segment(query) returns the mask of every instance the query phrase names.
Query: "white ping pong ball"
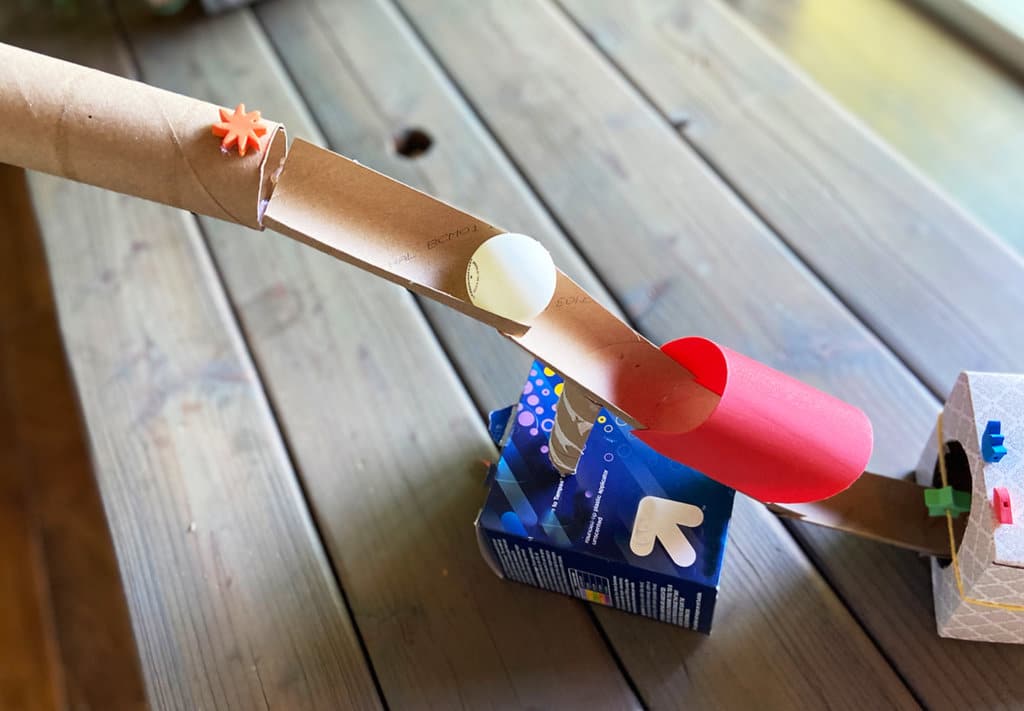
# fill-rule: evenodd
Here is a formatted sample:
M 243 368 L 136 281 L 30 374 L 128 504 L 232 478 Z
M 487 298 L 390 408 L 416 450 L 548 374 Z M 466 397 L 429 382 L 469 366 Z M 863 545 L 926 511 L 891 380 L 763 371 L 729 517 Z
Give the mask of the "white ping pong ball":
M 549 252 L 534 238 L 519 233 L 503 233 L 490 238 L 479 246 L 472 256 L 467 267 L 466 280 L 470 301 L 479 308 L 519 323 L 528 324 L 546 309 L 554 294 L 557 280 L 557 271 Z

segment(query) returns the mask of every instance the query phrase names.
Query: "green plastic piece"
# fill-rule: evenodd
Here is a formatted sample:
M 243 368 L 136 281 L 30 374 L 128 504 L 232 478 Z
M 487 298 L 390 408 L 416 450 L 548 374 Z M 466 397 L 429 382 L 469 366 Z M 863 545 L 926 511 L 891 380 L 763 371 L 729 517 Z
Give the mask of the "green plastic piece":
M 962 513 L 969 513 L 970 511 L 972 498 L 971 493 L 958 490 L 954 490 L 953 495 L 953 513 L 954 517 L 958 516 Z
M 950 485 L 942 488 L 932 488 L 924 490 L 924 499 L 930 517 L 944 516 L 948 510 L 955 518 L 961 514 L 969 512 L 971 504 L 971 493 L 957 490 Z

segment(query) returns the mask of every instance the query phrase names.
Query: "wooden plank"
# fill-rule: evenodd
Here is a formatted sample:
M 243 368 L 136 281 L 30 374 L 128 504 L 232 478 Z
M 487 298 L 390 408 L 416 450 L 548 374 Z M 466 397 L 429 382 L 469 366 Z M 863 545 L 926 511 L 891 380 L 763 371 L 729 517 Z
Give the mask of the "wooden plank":
M 7 384 L 7 403 L 17 416 L 4 431 L 14 437 L 21 467 L 30 485 L 28 495 L 40 539 L 40 551 L 48 585 L 44 592 L 53 607 L 55 636 L 70 708 L 136 709 L 145 707 L 144 687 L 113 547 L 92 471 L 84 433 L 60 338 L 41 238 L 33 214 L 24 171 L 0 165 L 0 221 L 7 227 L 0 262 L 0 298 L 7 307 L 0 316 L 0 361 L 5 364 L 0 376 Z
M 268 405 L 193 218 L 173 210 L 35 174 L 30 183 L 47 249 L 65 341 L 88 426 L 97 474 L 122 573 L 150 701 L 155 708 L 362 708 L 378 706 L 378 696 L 331 570 L 325 558 Z M 117 67 L 118 41 L 110 32 L 83 33 L 89 52 L 70 57 L 101 56 Z
M 826 4 L 809 0 L 728 0 L 731 5 L 833 97 L 1018 251 L 1024 249 L 1024 206 L 1019 199 L 1024 161 L 1024 90 L 1019 83 L 905 0 L 834 0 Z M 894 51 L 878 51 L 885 46 Z
M 896 473 L 911 469 L 935 419 L 936 401 L 823 287 L 675 134 L 664 120 L 603 61 L 559 10 L 532 5 L 406 2 L 402 5 L 504 146 L 514 146 L 517 163 L 634 318 L 651 338 L 666 340 L 685 330 L 708 335 L 864 407 L 875 424 L 878 440 L 872 467 L 877 471 Z M 1022 693 L 1018 673 L 1020 650 L 958 643 L 935 638 L 927 571 L 913 556 L 838 534 L 797 528 L 817 561 L 903 675 L 911 675 L 915 692 L 931 706 L 966 705 L 974 694 L 993 705 L 1010 703 Z M 788 571 L 776 571 L 772 554 L 751 557 L 739 544 L 732 549 L 733 559 L 746 553 L 758 573 L 771 575 L 775 593 L 801 587 Z M 636 664 L 656 684 L 671 668 Z M 756 539 L 762 528 L 751 518 L 748 535 Z M 838 660 L 819 656 L 815 662 L 829 669 Z M 926 218 L 929 228 L 950 210 Z M 628 235 L 630 249 L 622 250 L 623 235 Z M 612 634 L 624 659 L 623 644 Z
M 25 485 L 27 478 L 14 432 L 15 416 L 11 408 L 8 393 L 4 353 L 0 350 L 0 708 L 30 711 L 56 711 L 64 706 L 64 684 L 46 579 L 40 532 L 31 507 Z M 6 335 L 0 321 L 0 338 Z
M 202 222 L 278 414 L 387 702 L 394 707 L 512 707 L 561 708 L 584 705 L 631 708 L 638 702 L 582 604 L 499 581 L 481 560 L 471 524 L 484 499 L 482 460 L 494 458 L 494 447 L 455 373 L 409 293 L 277 235 L 249 233 L 211 220 Z M 153 83 L 229 105 L 242 100 L 285 122 L 292 135 L 320 138 L 252 16 L 246 12 L 173 24 L 150 24 L 126 14 L 132 43 L 144 77 Z
M 1020 5 L 1014 6 L 998 0 L 916 0 L 918 5 L 942 22 L 981 52 L 1001 63 L 1010 71 L 1024 77 L 1024 12 Z
M 712 640 L 600 607 L 595 611 L 646 703 L 656 706 L 692 705 L 740 708 L 759 697 L 767 707 L 841 705 L 866 694 L 866 704 L 914 706 L 900 683 L 775 520 L 761 508 L 742 499 L 738 504 L 726 566 L 720 620 Z M 265 27 L 335 148 L 506 226 L 531 233 L 560 255 L 573 251 L 571 244 L 552 224 L 513 167 L 424 52 L 405 22 L 385 3 L 302 3 L 277 0 L 256 8 Z M 499 9 L 435 4 L 414 11 L 439 18 L 432 26 L 458 18 L 443 39 L 432 37 L 435 50 L 442 41 L 467 43 L 462 61 L 481 61 L 478 73 L 463 88 L 523 124 L 523 131 L 501 134 L 502 143 L 537 185 L 559 184 L 543 196 L 582 228 L 574 234 L 579 245 L 606 246 L 623 220 L 637 215 L 616 196 L 608 163 L 591 161 L 593 126 L 575 127 L 564 115 L 521 103 L 517 92 L 519 61 L 524 60 L 522 82 L 538 89 L 535 98 L 561 102 L 557 92 L 543 86 L 545 75 L 505 40 L 486 34 Z M 428 309 L 432 322 L 484 408 L 494 406 L 520 385 L 522 370 L 478 362 L 473 331 Z M 764 317 L 784 307 L 799 311 L 804 300 L 812 304 L 807 310 L 850 339 L 852 328 L 817 289 L 805 285 L 790 302 L 768 303 Z M 410 162 L 386 153 L 383 137 L 409 126 L 422 127 L 435 139 L 431 150 Z M 719 189 L 704 188 L 694 199 L 720 207 L 725 228 L 754 244 L 761 239 Z M 680 297 L 652 309 L 652 322 L 671 323 L 674 308 L 686 316 L 719 306 L 724 297 L 709 300 L 695 293 L 695 304 L 684 310 Z M 867 349 L 864 359 L 843 359 L 852 369 L 883 373 L 891 359 Z M 637 133 L 606 130 L 602 125 L 596 136 L 628 153 Z M 661 131 L 657 140 L 655 165 L 681 149 L 671 132 Z M 661 255 L 609 252 L 602 261 L 641 261 L 649 271 Z M 819 361 L 800 350 L 794 323 L 788 348 L 812 373 Z M 631 270 L 636 290 L 620 289 L 619 297 L 645 298 L 649 287 Z M 569 270 L 589 287 L 596 281 L 576 256 Z M 535 46 L 557 48 L 565 37 L 541 31 Z M 789 267 L 772 282 L 810 283 Z M 505 98 L 497 99 L 479 88 L 488 74 Z M 655 224 L 643 218 L 619 234 L 641 234 Z M 894 389 L 912 398 L 918 387 L 896 377 Z M 780 260 L 771 245 L 755 250 L 771 266 Z M 587 122 L 577 97 L 570 92 L 566 107 Z M 550 152 L 541 172 L 530 162 L 542 152 Z M 587 67 L 589 61 L 572 54 L 566 67 Z M 508 37 L 533 37 L 534 26 Z M 869 677 L 879 682 L 865 689 L 862 680 Z M 564 142 L 574 146 L 571 157 L 561 147 Z M 741 311 L 735 328 L 749 321 Z M 615 217 L 615 210 L 628 212 L 627 218 Z M 665 273 L 679 267 L 674 258 Z M 707 181 L 701 171 L 694 182 Z M 486 48 L 502 46 L 501 54 Z
M 33 502 L 38 518 L 60 652 L 70 708 L 135 709 L 146 708 L 144 684 L 115 553 L 90 462 L 85 436 L 63 352 L 55 313 L 22 327 L 7 343 L 9 372 L 13 375 L 12 401 L 19 412 L 16 430 L 26 469 L 32 483 Z
M 0 164 L 0 223 L 6 226 L 0 244 L 0 708 L 35 709 L 60 709 L 66 701 L 64 669 L 60 659 L 43 547 L 43 537 L 22 442 L 16 429 L 20 415 L 12 390 L 18 385 L 17 374 L 11 366 L 11 345 L 24 322 L 46 307 L 49 295 L 34 263 L 31 238 L 32 210 L 24 184 L 24 171 Z
M 44 260 L 23 170 L 0 164 L 0 213 L 5 227 L 3 240 L 0 244 L 0 322 L 0 328 L 6 331 L 16 327 L 27 318 L 52 310 L 53 301 L 49 286 Z
M 1015 322 L 1024 308 L 1024 291 L 1016 287 L 1024 273 L 1024 262 L 934 189 L 876 139 L 856 126 L 837 106 L 715 2 L 694 2 L 683 13 L 673 0 L 646 2 L 628 15 L 629 32 L 621 31 L 627 18 L 615 2 L 570 2 L 565 5 L 636 80 L 670 121 L 683 122 L 681 133 L 875 332 L 940 396 L 944 396 L 961 370 L 1019 370 L 1024 352 L 1024 329 L 995 326 Z M 1006 134 L 1024 136 L 1019 125 L 1004 127 Z M 942 314 L 934 319 L 921 318 L 921 314 Z
M 345 611 L 306 512 L 269 413 L 220 294 L 208 292 L 214 276 L 190 224 L 172 211 L 122 200 L 39 176 L 33 178 L 33 190 L 41 207 L 68 345 L 87 419 L 100 482 L 117 549 L 152 703 L 156 708 L 199 705 L 242 709 L 280 702 L 294 708 L 328 707 L 341 697 L 354 706 L 372 705 L 375 693 Z M 153 241 L 137 239 L 142 226 Z

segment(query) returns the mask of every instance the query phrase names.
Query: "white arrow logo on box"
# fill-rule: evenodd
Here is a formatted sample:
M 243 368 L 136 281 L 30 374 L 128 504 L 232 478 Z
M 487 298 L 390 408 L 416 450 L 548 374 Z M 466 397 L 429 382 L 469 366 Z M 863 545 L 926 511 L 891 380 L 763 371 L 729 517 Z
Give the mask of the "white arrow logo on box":
M 643 557 L 651 554 L 654 549 L 655 541 L 659 540 L 674 563 L 681 567 L 688 567 L 696 561 L 696 551 L 683 534 L 679 526 L 693 528 L 698 526 L 703 522 L 704 514 L 701 508 L 690 504 L 652 496 L 645 496 L 639 503 L 630 542 L 630 549 L 635 555 Z

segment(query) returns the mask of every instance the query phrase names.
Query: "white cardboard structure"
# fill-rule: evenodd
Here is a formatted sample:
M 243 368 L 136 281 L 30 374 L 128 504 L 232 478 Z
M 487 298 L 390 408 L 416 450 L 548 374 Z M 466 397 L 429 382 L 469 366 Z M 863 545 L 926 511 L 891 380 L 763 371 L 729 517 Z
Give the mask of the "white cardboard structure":
M 953 563 L 931 559 L 937 630 L 941 636 L 977 641 L 1024 644 L 1024 455 L 1024 375 L 964 372 L 960 375 L 944 407 L 941 423 L 944 444 L 959 443 L 969 463 L 972 499 L 967 526 Z M 982 455 L 982 438 L 989 420 L 999 420 L 1007 452 L 999 462 L 986 462 Z M 938 454 L 938 423 L 916 469 L 917 483 L 932 487 Z M 1005 486 L 1009 493 L 1014 521 L 1010 524 L 1000 523 L 993 509 L 993 489 Z

